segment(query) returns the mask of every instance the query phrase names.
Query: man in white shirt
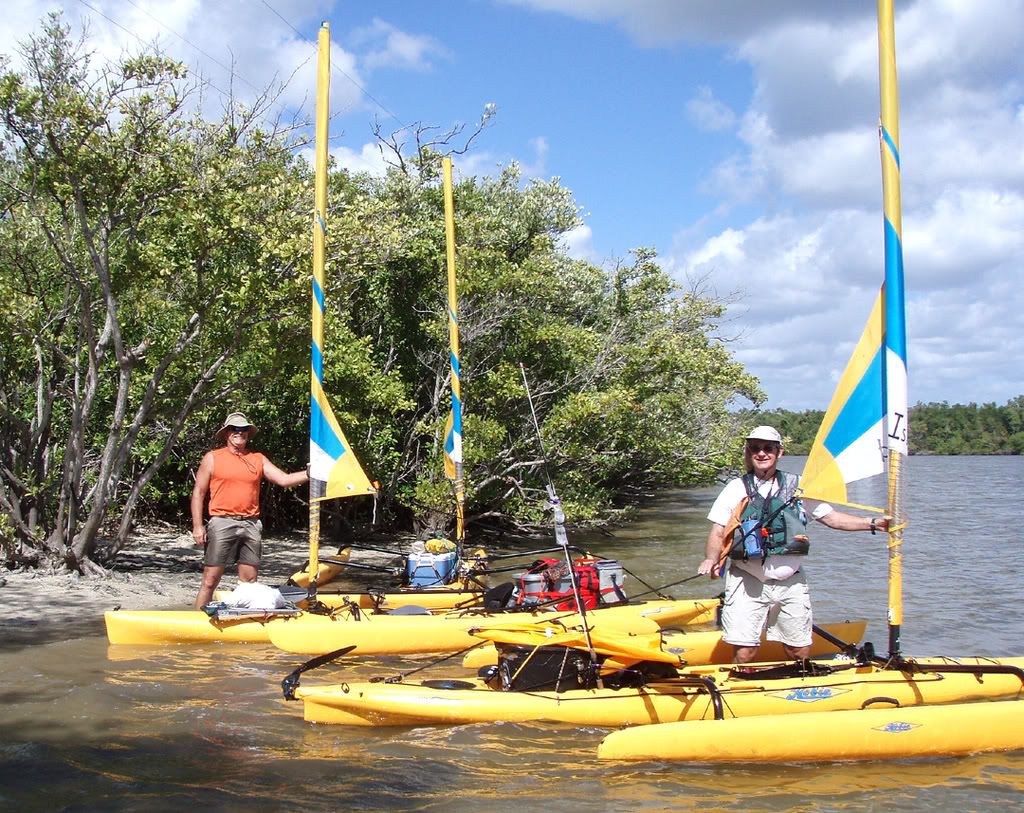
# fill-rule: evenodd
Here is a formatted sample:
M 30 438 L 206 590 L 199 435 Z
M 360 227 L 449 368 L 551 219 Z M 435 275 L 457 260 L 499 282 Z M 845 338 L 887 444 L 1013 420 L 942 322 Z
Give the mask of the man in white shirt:
M 729 481 L 707 515 L 712 524 L 698 573 L 717 578 L 723 565 L 723 551 L 728 541 L 724 531 L 745 499 L 749 500 L 741 515 L 745 522 L 734 535 L 736 541 L 727 555 L 731 565 L 726 576 L 722 622 L 725 641 L 734 646 L 734 661 L 741 664 L 756 660 L 762 634 L 767 629 L 767 639 L 781 642 L 790 658 L 803 659 L 810 655 L 813 622 L 807 581 L 801 567 L 810 544 L 801 526 L 806 524 L 805 508 L 810 509 L 812 518 L 833 529 L 853 531 L 888 531 L 890 517 L 870 518 L 844 513 L 825 503 L 794 498 L 799 478 L 776 468 L 783 449 L 781 433 L 769 426 L 758 426 L 746 438 L 744 453 L 746 476 Z

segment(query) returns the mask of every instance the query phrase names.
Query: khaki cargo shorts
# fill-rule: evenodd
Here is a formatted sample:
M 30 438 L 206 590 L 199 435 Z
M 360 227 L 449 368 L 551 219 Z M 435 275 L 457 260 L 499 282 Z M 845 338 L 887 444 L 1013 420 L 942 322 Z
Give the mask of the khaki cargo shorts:
M 262 522 L 258 517 L 246 518 L 215 516 L 209 519 L 206 526 L 206 541 L 204 559 L 205 566 L 225 567 L 231 564 L 239 563 L 259 567 L 261 555 Z
M 723 640 L 735 646 L 748 647 L 760 645 L 763 632 L 767 629 L 767 639 L 793 647 L 811 646 L 813 620 L 808 586 L 802 570 L 784 580 L 761 582 L 757 577 L 737 568 L 730 567 L 726 577 L 725 596 L 722 614 Z

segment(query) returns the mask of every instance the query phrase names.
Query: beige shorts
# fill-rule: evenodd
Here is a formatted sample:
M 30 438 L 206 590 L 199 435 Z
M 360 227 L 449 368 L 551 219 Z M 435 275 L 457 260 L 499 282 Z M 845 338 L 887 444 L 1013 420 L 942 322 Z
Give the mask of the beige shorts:
M 262 524 L 259 518 L 241 518 L 214 516 L 207 521 L 204 561 L 205 566 L 225 567 L 237 563 L 259 567 L 261 552 Z
M 735 567 L 730 567 L 726 577 L 724 603 L 722 612 L 723 640 L 732 645 L 745 647 L 758 646 L 761 642 L 762 633 L 766 630 L 768 640 L 777 641 L 792 647 L 811 646 L 813 620 L 808 586 L 803 570 L 784 580 L 762 582 L 756 577 Z

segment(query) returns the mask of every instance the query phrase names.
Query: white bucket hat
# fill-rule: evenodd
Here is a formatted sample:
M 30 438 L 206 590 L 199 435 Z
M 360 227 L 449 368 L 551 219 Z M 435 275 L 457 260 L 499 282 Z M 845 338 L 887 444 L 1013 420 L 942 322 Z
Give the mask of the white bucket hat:
M 228 415 L 220 429 L 215 433 L 215 437 L 222 439 L 224 438 L 229 427 L 233 426 L 242 427 L 248 427 L 250 437 L 255 436 L 258 431 L 257 427 L 241 412 L 233 412 Z
M 746 440 L 763 440 L 777 443 L 781 446 L 783 441 L 781 434 L 771 426 L 763 425 L 755 428 L 746 436 Z

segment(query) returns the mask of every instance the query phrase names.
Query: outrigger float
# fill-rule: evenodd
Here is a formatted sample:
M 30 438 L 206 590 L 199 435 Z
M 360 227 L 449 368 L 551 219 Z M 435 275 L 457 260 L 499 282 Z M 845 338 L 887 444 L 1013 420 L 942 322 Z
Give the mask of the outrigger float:
M 621 760 L 675 760 L 693 762 L 780 762 L 873 760 L 893 758 L 964 756 L 984 751 L 1007 751 L 1023 749 L 1024 701 L 990 702 L 961 702 L 938 706 L 925 699 L 923 705 L 898 708 L 878 708 L 810 713 L 791 717 L 780 723 L 774 712 L 749 718 L 662 724 L 626 729 L 612 733 L 598 747 L 598 758 Z M 968 684 L 963 700 L 980 699 Z

